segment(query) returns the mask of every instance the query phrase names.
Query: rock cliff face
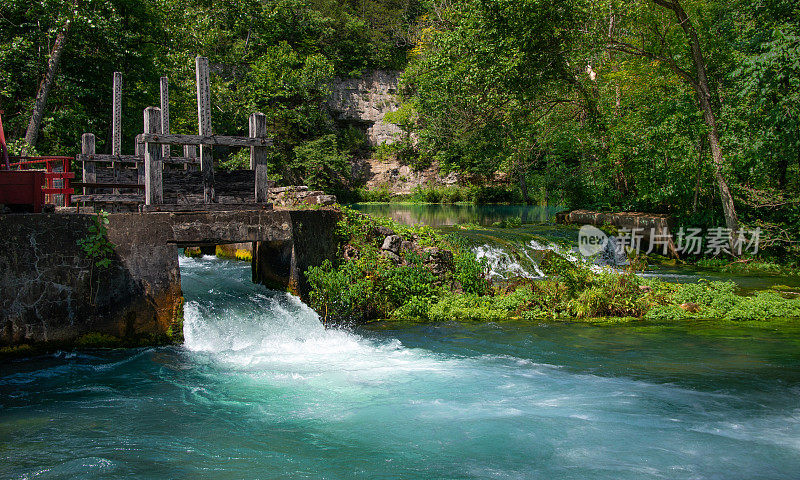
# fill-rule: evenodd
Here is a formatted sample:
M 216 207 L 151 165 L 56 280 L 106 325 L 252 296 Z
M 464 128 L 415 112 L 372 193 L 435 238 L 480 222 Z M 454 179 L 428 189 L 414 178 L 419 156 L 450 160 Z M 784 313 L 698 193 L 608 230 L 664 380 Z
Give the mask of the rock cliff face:
M 355 125 L 365 129 L 368 141 L 372 147 L 387 143 L 393 143 L 401 133 L 400 127 L 384 121 L 385 113 L 397 110 L 399 103 L 396 97 L 401 72 L 395 71 L 382 71 L 378 70 L 357 78 L 335 78 L 331 86 L 331 95 L 328 100 L 327 105 L 336 120 L 340 122 Z
M 328 109 L 339 124 L 357 126 L 365 131 L 369 145 L 375 147 L 380 145 L 394 143 L 402 138 L 403 133 L 399 127 L 384 120 L 386 113 L 397 110 L 400 105 L 396 96 L 401 72 L 397 71 L 382 71 L 378 70 L 357 78 L 336 78 L 331 86 L 331 95 L 327 102 Z M 391 156 L 385 159 L 367 158 L 353 159 L 353 177 L 361 182 L 369 189 L 386 188 L 394 194 L 409 194 L 417 187 L 425 185 L 451 185 L 459 183 L 459 176 L 452 174 L 442 177 L 435 166 L 418 172 Z

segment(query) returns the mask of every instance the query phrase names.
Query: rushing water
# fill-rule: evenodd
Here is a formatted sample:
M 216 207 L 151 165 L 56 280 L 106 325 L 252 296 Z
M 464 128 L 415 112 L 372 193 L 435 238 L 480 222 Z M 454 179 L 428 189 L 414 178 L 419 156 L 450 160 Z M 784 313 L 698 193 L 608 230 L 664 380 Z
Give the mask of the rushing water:
M 538 265 L 539 257 L 544 250 L 554 250 L 573 260 L 579 260 L 577 252 L 578 226 L 554 225 L 554 215 L 563 208 L 517 205 L 455 205 L 394 203 L 396 204 L 356 204 L 351 206 L 366 213 L 388 217 L 405 224 L 421 224 L 433 226 L 445 233 L 454 233 L 467 239 L 478 257 L 486 260 L 491 278 L 500 279 L 518 276 L 533 278 L 542 277 L 542 272 Z M 644 276 L 655 276 L 667 281 L 682 283 L 693 283 L 702 279 L 710 281 L 735 281 L 745 292 L 769 288 L 775 285 L 784 285 L 800 289 L 800 276 L 789 277 L 772 274 L 738 274 L 722 273 L 690 266 L 650 266 Z M 614 253 L 613 245 L 609 245 L 608 250 L 596 258 L 587 260 L 596 267 L 605 266 L 615 267 L 626 260 L 624 254 Z M 493 223 L 512 218 L 517 219 L 526 224 L 516 228 L 490 227 Z
M 316 315 L 293 297 L 250 284 L 248 265 L 206 258 L 182 261 L 186 346 L 58 354 L 4 363 L 0 375 L 0 478 L 346 478 L 694 479 L 797 479 L 800 467 L 800 330 L 743 328 L 720 330 L 705 324 L 600 327 L 578 324 L 523 325 L 515 324 L 406 326 L 350 332 L 323 328 Z

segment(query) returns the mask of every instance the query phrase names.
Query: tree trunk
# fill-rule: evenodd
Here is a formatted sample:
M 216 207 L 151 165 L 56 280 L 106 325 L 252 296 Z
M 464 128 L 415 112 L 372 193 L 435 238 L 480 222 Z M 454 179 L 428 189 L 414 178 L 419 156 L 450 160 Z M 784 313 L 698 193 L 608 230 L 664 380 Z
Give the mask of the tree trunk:
M 43 115 L 49 92 L 54 82 L 56 73 L 63 53 L 70 24 L 68 20 L 62 32 L 58 33 L 52 49 L 45 76 L 40 85 L 37 93 L 30 121 L 25 136 L 25 145 L 23 149 L 23 155 L 27 154 L 28 149 L 35 147 L 37 141 Z
M 694 194 L 692 208 L 692 213 L 696 213 L 699 196 L 701 178 L 703 167 L 703 159 L 705 147 L 705 140 L 701 137 L 699 141 L 698 152 L 698 160 L 695 183 Z
M 660 0 L 652 0 L 656 4 L 673 11 L 689 42 L 691 56 L 696 75 L 693 84 L 705 122 L 709 128 L 708 138 L 714 167 L 714 174 L 720 194 L 726 225 L 731 231 L 732 241 L 736 239 L 739 228 L 739 223 L 731 193 L 723 172 L 724 163 L 716 117 L 711 102 L 711 95 L 706 71 L 705 62 L 700 46 L 699 38 L 688 16 L 678 1 Z
M 739 227 L 738 217 L 734 205 L 733 198 L 723 172 L 724 161 L 716 119 L 710 100 L 710 96 L 704 72 L 696 88 L 696 91 L 703 114 L 704 120 L 709 128 L 708 139 L 711 151 L 714 168 L 714 174 L 718 187 L 721 199 L 726 225 L 731 231 L 732 239 L 736 238 Z M 703 64 L 697 64 L 698 70 L 704 70 Z

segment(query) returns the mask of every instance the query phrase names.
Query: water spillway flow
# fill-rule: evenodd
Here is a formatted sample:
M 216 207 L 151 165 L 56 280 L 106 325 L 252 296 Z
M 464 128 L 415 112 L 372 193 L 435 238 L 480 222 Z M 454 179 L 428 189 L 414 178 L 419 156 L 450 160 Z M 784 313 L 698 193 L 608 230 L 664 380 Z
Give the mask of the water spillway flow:
M 185 346 L 104 351 L 66 352 L 6 363 L 0 376 L 0 477 L 5 478 L 453 478 L 594 478 L 598 479 L 795 478 L 800 468 L 800 331 L 748 330 L 744 332 L 720 331 L 702 324 L 607 328 L 576 324 L 398 325 L 356 330 L 324 329 L 316 314 L 294 297 L 250 283 L 249 265 L 206 257 L 181 260 L 185 306 Z

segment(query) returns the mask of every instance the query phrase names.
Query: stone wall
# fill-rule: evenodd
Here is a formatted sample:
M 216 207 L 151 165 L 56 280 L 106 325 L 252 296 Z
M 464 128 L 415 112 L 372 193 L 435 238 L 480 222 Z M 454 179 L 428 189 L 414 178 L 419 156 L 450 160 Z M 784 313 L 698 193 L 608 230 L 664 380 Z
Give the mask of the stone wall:
M 570 212 L 558 214 L 557 219 L 560 223 L 601 226 L 606 225 L 632 230 L 637 229 L 636 234 L 642 237 L 645 246 L 649 245 L 651 233 L 669 236 L 667 247 L 669 256 L 677 258 L 678 254 L 671 231 L 674 221 L 669 215 L 634 212 L 598 212 L 586 210 L 575 210 Z
M 114 337 L 130 344 L 147 343 L 162 343 L 169 340 L 166 335 L 181 301 L 180 278 L 176 245 L 166 243 L 172 232 L 168 223 L 156 220 L 147 224 L 129 215 L 110 215 L 108 239 L 116 245 L 109 268 L 95 267 L 76 242 L 86 236 L 94 218 L 88 215 L 36 214 L 0 215 L 0 229 L 4 232 L 0 245 L 0 345 L 16 345 L 26 343 L 72 344 L 85 334 L 96 333 Z
M 95 216 L 82 214 L 0 214 L 0 333 L 0 347 L 28 344 L 62 347 L 78 346 L 87 335 L 101 335 L 123 345 L 149 345 L 181 340 L 182 326 L 179 322 L 183 304 L 177 248 L 186 245 L 216 245 L 224 243 L 257 242 L 252 262 L 254 280 L 275 288 L 301 293 L 309 291 L 303 272 L 310 266 L 317 265 L 336 254 L 335 225 L 341 215 L 337 209 L 267 210 L 220 212 L 154 213 L 113 213 L 108 215 L 108 240 L 114 244 L 111 265 L 105 269 L 95 266 L 78 245 L 78 241 L 86 236 Z
M 376 70 L 357 78 L 336 78 L 331 85 L 331 95 L 326 104 L 338 122 L 360 126 L 365 130 L 370 146 L 376 146 L 386 143 L 393 143 L 401 133 L 400 127 L 384 121 L 385 113 L 397 110 L 399 103 L 396 97 L 401 72 Z
M 337 210 L 290 210 L 291 239 L 260 242 L 254 244 L 252 265 L 253 281 L 274 289 L 288 290 L 304 299 L 310 290 L 304 273 L 309 267 L 321 265 L 325 259 L 333 260 L 337 254 L 338 244 L 335 232 L 337 223 L 341 218 L 341 213 Z

